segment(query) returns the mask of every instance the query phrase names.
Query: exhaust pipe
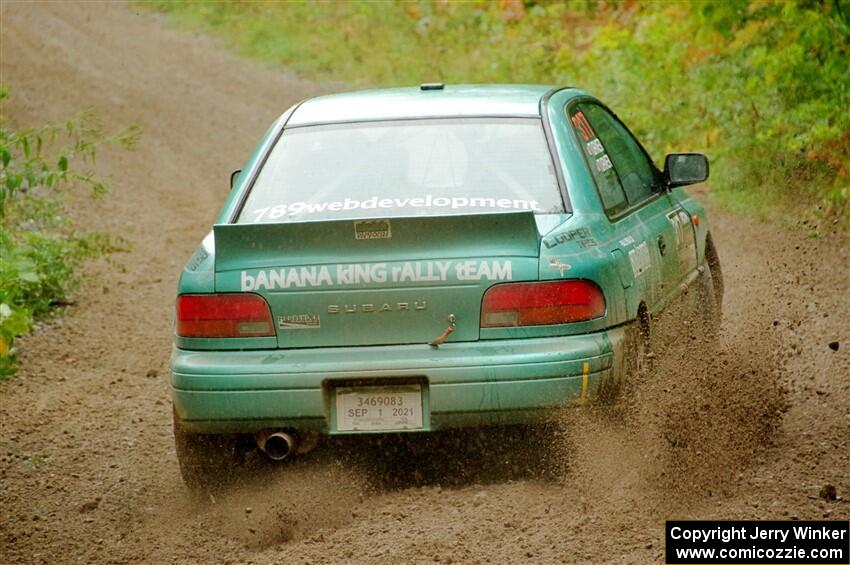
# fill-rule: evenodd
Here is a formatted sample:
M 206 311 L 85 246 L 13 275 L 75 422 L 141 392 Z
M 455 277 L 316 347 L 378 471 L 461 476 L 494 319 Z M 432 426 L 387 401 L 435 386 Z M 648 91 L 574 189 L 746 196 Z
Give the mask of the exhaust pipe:
M 296 445 L 296 440 L 294 436 L 287 432 L 270 430 L 264 430 L 256 435 L 257 445 L 262 452 L 271 459 L 277 461 L 283 460 L 290 456 L 295 451 Z

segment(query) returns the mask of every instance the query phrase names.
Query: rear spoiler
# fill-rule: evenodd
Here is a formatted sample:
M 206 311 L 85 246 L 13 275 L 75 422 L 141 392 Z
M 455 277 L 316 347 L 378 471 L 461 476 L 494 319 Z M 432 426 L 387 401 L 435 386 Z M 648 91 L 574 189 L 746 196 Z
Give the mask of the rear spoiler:
M 262 224 L 218 224 L 214 226 L 215 252 L 215 271 L 222 271 L 344 262 L 348 263 L 401 260 L 428 260 L 436 256 L 457 258 L 478 257 L 538 257 L 540 247 L 540 237 L 532 210 L 515 212 L 418 217 L 383 218 Z

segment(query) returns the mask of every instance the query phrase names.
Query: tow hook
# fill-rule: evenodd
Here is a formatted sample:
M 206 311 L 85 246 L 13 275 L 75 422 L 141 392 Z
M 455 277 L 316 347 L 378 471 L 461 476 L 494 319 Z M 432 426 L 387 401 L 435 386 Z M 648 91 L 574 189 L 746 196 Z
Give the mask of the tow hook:
M 455 331 L 456 325 L 456 317 L 453 313 L 448 315 L 449 326 L 444 330 L 442 334 L 433 340 L 428 343 L 430 346 L 437 347 L 445 342 L 451 334 Z

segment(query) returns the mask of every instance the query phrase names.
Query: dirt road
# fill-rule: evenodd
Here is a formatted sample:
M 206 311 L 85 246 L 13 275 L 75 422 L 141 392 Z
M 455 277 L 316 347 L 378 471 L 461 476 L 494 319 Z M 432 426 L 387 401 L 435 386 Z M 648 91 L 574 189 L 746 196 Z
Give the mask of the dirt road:
M 133 153 L 108 150 L 99 156 L 98 167 L 112 184 L 107 199 L 78 210 L 81 224 L 126 235 L 133 249 L 116 257 L 124 268 L 99 262 L 65 317 L 20 342 L 22 372 L 0 386 L 0 563 L 159 563 L 662 562 L 663 521 L 668 518 L 850 518 L 850 503 L 819 500 L 820 487 L 832 483 L 844 499 L 850 497 L 848 445 L 850 374 L 850 260 L 847 240 L 832 236 L 818 239 L 714 210 L 714 230 L 727 280 L 723 348 L 712 360 L 698 360 L 686 342 L 664 357 L 649 381 L 635 384 L 626 401 L 611 409 L 575 409 L 560 418 L 560 431 L 541 449 L 550 472 L 538 475 L 525 471 L 538 452 L 525 450 L 465 460 L 445 445 L 424 453 L 367 451 L 364 457 L 355 445 L 323 450 L 282 469 L 262 469 L 239 486 L 206 501 L 192 500 L 180 481 L 172 441 L 167 372 L 173 299 L 179 268 L 208 228 L 226 192 L 230 170 L 238 168 L 269 123 L 291 103 L 329 88 L 239 59 L 204 37 L 171 29 L 163 21 L 118 4 L 0 4 L 0 70 L 13 95 L 5 113 L 12 126 L 34 125 L 92 107 L 112 129 L 138 122 L 145 131 L 140 147 Z

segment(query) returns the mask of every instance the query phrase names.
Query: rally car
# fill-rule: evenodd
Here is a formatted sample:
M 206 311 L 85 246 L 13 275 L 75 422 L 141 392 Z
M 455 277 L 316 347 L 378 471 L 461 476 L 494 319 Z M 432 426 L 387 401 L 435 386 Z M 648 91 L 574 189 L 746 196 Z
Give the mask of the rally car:
M 681 188 L 708 178 L 708 159 L 697 153 L 668 154 L 661 171 L 622 121 L 600 101 L 580 89 L 524 85 L 423 85 L 419 87 L 364 91 L 311 98 L 290 108 L 271 126 L 244 167 L 231 177 L 232 190 L 214 225 L 185 266 L 178 285 L 171 377 L 176 447 L 183 478 L 192 487 L 226 475 L 241 444 L 256 447 L 272 459 L 285 459 L 310 448 L 321 435 L 423 433 L 452 428 L 529 422 L 560 407 L 583 403 L 642 369 L 654 320 L 673 303 L 687 303 L 709 333 L 718 323 L 722 293 L 720 266 L 704 208 Z

